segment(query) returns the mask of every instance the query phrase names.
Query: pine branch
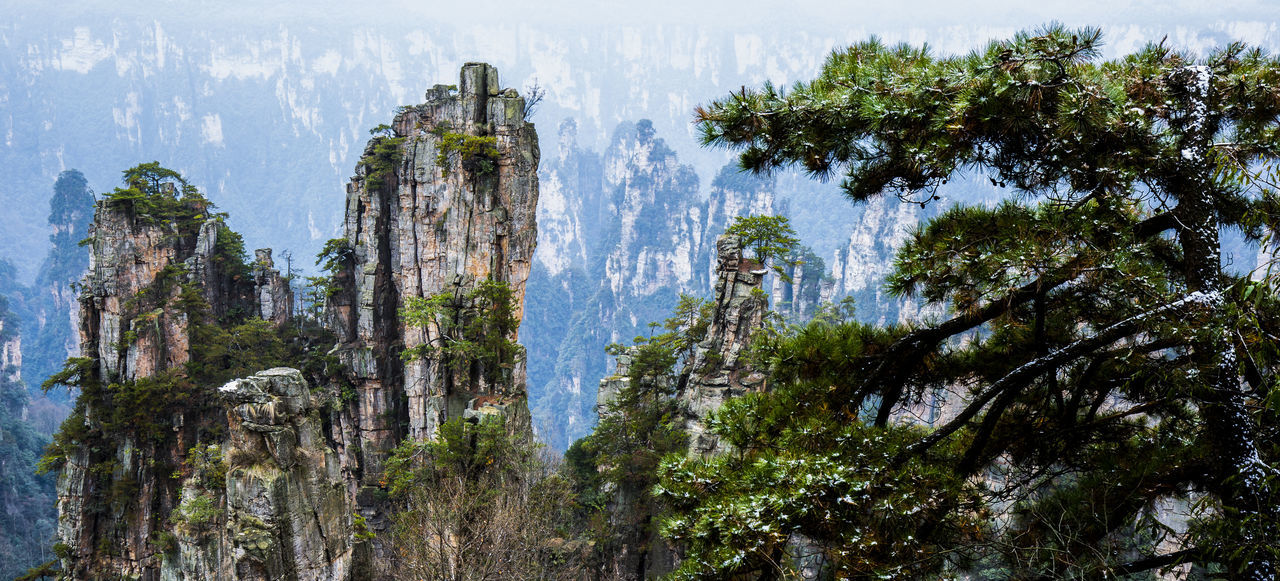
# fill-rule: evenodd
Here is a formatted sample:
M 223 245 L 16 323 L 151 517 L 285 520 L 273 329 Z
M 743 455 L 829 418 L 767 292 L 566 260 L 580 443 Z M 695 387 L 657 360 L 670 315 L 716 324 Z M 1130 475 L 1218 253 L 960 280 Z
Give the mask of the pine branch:
M 1214 296 L 1200 292 L 1194 292 L 1181 299 L 1114 324 L 1089 337 L 1078 340 L 1047 355 L 1024 363 L 993 383 L 984 393 L 969 404 L 959 415 L 918 442 L 908 447 L 902 456 L 919 455 L 965 426 L 991 402 L 1008 390 L 1023 387 L 1046 370 L 1054 368 L 1141 330 L 1153 319 L 1217 300 Z

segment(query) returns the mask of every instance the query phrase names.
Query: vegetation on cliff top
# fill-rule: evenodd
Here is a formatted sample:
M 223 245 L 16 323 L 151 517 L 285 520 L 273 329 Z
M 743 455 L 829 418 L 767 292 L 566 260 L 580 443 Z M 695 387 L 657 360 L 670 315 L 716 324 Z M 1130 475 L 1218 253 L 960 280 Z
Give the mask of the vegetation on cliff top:
M 172 451 L 173 445 L 195 443 L 192 460 L 200 473 L 218 462 L 200 460 L 208 442 L 218 442 L 226 428 L 226 415 L 215 390 L 226 381 L 284 364 L 308 369 L 313 357 L 314 331 L 288 326 L 280 329 L 252 315 L 256 308 L 252 274 L 241 237 L 224 226 L 223 215 L 211 215 L 212 204 L 179 174 L 152 162 L 124 171 L 125 185 L 107 198 L 99 212 L 127 212 L 134 221 L 172 233 L 158 242 L 173 246 L 173 259 L 161 268 L 151 282 L 131 297 L 122 297 L 119 340 L 104 347 L 123 362 L 132 349 L 155 361 L 155 371 L 132 379 L 98 361 L 94 352 L 67 360 L 63 370 L 44 381 L 46 390 L 62 385 L 79 389 L 75 406 L 39 462 L 42 472 L 60 469 L 71 456 L 83 457 L 96 486 L 84 505 L 89 515 L 135 515 L 146 509 L 153 519 L 149 526 L 163 532 L 170 516 L 188 531 L 202 530 L 216 518 L 220 504 L 206 495 L 183 499 L 174 516 L 138 505 L 140 491 L 147 486 L 160 497 L 176 496 L 185 467 L 167 464 L 187 451 Z M 191 272 L 185 258 L 195 253 L 199 231 L 213 219 L 216 239 L 209 253 L 209 272 Z M 90 242 L 104 252 L 107 238 L 122 233 L 98 230 Z M 124 462 L 145 462 L 145 470 L 123 470 Z M 151 538 L 153 546 L 172 545 L 172 536 Z M 111 534 L 99 534 L 97 543 L 112 544 Z M 134 456 L 127 461 L 119 458 L 125 449 Z M 186 361 L 179 366 L 165 365 L 174 359 Z M 115 548 L 104 546 L 98 548 L 104 555 Z

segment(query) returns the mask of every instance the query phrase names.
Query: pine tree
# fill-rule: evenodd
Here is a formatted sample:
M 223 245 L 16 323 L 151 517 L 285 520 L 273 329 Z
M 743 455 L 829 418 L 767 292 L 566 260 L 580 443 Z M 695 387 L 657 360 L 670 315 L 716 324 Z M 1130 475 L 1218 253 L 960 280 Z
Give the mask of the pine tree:
M 807 463 L 875 439 L 860 430 L 874 430 L 888 459 L 875 478 L 911 477 L 937 493 L 916 518 L 885 538 L 911 541 L 898 556 L 869 554 L 852 539 L 883 524 L 875 510 L 845 514 L 839 526 L 795 509 L 776 523 L 823 545 L 834 567 L 861 574 L 902 574 L 989 567 L 1013 578 L 1078 578 L 1136 573 L 1187 561 L 1247 580 L 1274 579 L 1280 559 L 1276 487 L 1278 290 L 1272 279 L 1252 280 L 1224 270 L 1219 233 L 1234 228 L 1251 241 L 1269 240 L 1280 222 L 1280 200 L 1256 171 L 1280 157 L 1280 62 L 1261 51 L 1235 43 L 1200 59 L 1156 43 L 1115 62 L 1099 60 L 1100 32 L 1055 27 L 997 42 L 964 57 L 936 58 L 925 49 L 868 41 L 831 54 L 818 78 L 787 91 L 769 85 L 737 92 L 698 111 L 705 143 L 741 150 L 741 165 L 758 173 L 797 164 L 818 178 L 843 174 L 843 190 L 855 202 L 890 193 L 912 202 L 931 202 L 938 187 L 963 171 L 983 174 L 1011 195 L 998 207 L 956 207 L 923 226 L 900 253 L 889 290 L 950 306 L 950 319 L 878 329 L 856 324 L 812 328 L 769 346 L 780 395 L 755 397 L 729 405 L 721 429 L 746 461 L 675 461 L 664 464 L 664 486 L 678 509 L 668 531 L 702 543 L 686 562 L 686 571 L 742 572 L 761 565 L 717 562 L 710 547 L 741 543 L 710 524 L 733 492 L 695 493 L 682 483 L 739 477 L 786 461 Z M 897 418 L 944 391 L 958 407 L 926 429 L 904 429 Z M 978 534 L 960 517 L 983 513 L 962 483 L 982 478 L 986 500 L 1008 508 L 1010 521 L 992 521 Z M 1170 499 L 1193 502 L 1197 512 L 1189 531 L 1168 531 L 1152 508 Z M 755 555 L 773 556 L 795 538 L 784 532 L 771 538 L 753 537 Z M 806 508 L 837 506 L 841 483 Z M 836 435 L 825 439 L 803 435 L 819 426 Z M 798 407 L 784 414 L 775 402 L 790 397 Z M 1166 538 L 1180 549 L 1156 550 Z

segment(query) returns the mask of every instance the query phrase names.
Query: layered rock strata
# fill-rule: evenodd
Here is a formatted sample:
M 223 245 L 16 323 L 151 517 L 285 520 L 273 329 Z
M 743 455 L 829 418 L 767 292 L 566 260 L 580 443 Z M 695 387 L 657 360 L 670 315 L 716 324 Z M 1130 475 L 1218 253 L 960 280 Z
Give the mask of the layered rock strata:
M 708 415 L 731 398 L 764 388 L 766 375 L 752 368 L 745 356 L 754 333 L 762 327 L 768 302 L 761 286 L 767 270 L 756 261 L 744 258 L 742 242 L 735 236 L 723 235 L 717 239 L 717 272 L 713 312 L 706 338 L 699 343 L 690 362 L 685 368 L 678 397 L 688 412 L 686 425 L 691 453 L 706 455 L 722 451 L 722 447 L 715 435 L 708 432 L 705 421 Z
M 458 86 L 437 85 L 427 93 L 425 104 L 402 108 L 392 124 L 390 135 L 373 139 L 348 188 L 344 240 L 353 256 L 336 280 L 342 289 L 331 303 L 334 324 L 342 342 L 337 353 L 349 369 L 357 392 L 355 428 L 360 445 L 362 483 L 375 483 L 381 456 L 402 437 L 429 438 L 446 419 L 462 416 L 471 401 L 482 395 L 504 400 L 524 399 L 524 369 L 522 361 L 507 371 L 457 377 L 437 356 L 403 362 L 400 351 L 425 345 L 440 347 L 446 341 L 438 325 L 415 327 L 404 325 L 399 314 L 411 299 L 447 295 L 460 301 L 489 279 L 509 286 L 517 319 L 522 316 L 524 291 L 536 242 L 537 168 L 540 156 L 534 126 L 524 119 L 525 103 L 515 90 L 500 88 L 496 69 L 481 63 L 464 65 Z
M 131 203 L 104 201 L 98 205 L 90 232 L 89 272 L 81 285 L 80 304 L 81 350 L 85 358 L 79 373 L 83 391 L 71 421 L 83 427 L 62 430 L 70 442 L 58 483 L 58 543 L 65 548 L 62 567 L 73 578 L 99 578 L 105 575 L 157 579 L 166 553 L 158 541 L 178 503 L 180 484 L 170 473 L 185 463 L 187 450 L 221 422 L 204 414 L 201 401 L 162 403 L 155 398 L 182 397 L 165 393 L 164 385 L 179 385 L 187 375 L 184 367 L 192 358 L 193 329 L 215 313 L 250 310 L 252 283 L 227 270 L 227 263 L 217 257 L 219 234 L 226 231 L 219 218 L 210 218 L 189 232 L 174 223 L 143 215 Z M 167 415 L 129 420 L 131 405 L 153 405 Z M 197 309 L 183 290 L 196 288 L 205 302 Z
M 327 324 L 340 340 L 306 354 L 307 376 L 291 368 L 273 368 L 218 386 L 207 378 L 221 376 L 252 335 L 291 329 L 274 337 L 304 348 L 307 339 L 291 330 L 293 291 L 274 266 L 270 250 L 259 250 L 251 264 L 240 264 L 239 239 L 216 218 L 204 220 L 204 198 L 182 198 L 171 185 L 156 198 L 113 199 L 100 205 L 91 230 L 90 267 L 80 299 L 83 354 L 78 382 L 86 386 L 65 435 L 65 457 L 59 481 L 59 550 L 71 578 L 351 581 L 385 577 L 393 556 L 369 540 L 388 525 L 381 471 L 386 452 L 405 438 L 431 438 L 442 421 L 499 415 L 527 422 L 523 365 L 446 362 L 450 325 L 483 308 L 485 289 L 507 288 L 512 304 L 510 341 L 514 342 L 535 242 L 538 150 L 533 125 L 525 121 L 524 100 L 513 90 L 499 88 L 496 70 L 484 64 L 467 64 L 457 87 L 436 85 L 422 105 L 402 108 L 391 127 L 371 141 L 348 189 L 346 236 L 333 244 L 335 267 L 325 308 Z M 404 312 L 420 299 L 449 306 L 421 326 L 405 323 Z M 195 218 L 180 222 L 142 214 L 155 204 L 176 204 Z M 161 411 L 130 426 L 129 397 Z M 270 332 L 245 317 L 262 317 Z M 256 354 L 240 361 L 275 361 Z

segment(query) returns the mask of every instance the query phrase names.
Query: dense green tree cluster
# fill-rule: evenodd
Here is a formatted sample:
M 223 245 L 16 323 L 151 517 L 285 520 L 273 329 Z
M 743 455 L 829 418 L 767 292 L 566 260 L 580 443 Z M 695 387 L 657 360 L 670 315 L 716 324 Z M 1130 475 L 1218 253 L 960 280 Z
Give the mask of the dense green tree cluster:
M 725 229 L 725 234 L 738 236 L 744 245 L 752 251 L 754 259 L 762 265 L 768 264 L 773 259 L 785 257 L 792 252 L 799 241 L 794 230 L 785 216 L 756 215 L 758 216 L 739 216 Z
M 900 252 L 889 290 L 949 307 L 950 316 L 909 325 L 815 324 L 768 346 L 776 391 L 727 405 L 716 428 L 738 451 L 715 460 L 673 458 L 664 464 L 660 492 L 676 507 L 665 531 L 690 544 L 682 573 L 708 579 L 771 569 L 788 543 L 820 546 L 830 569 L 848 577 L 930 576 L 970 572 L 994 578 L 1061 579 L 1139 574 L 1182 562 L 1235 579 L 1271 579 L 1277 573 L 1277 426 L 1275 414 L 1280 313 L 1274 279 L 1251 280 L 1223 269 L 1219 232 L 1233 228 L 1251 240 L 1268 240 L 1280 224 L 1280 200 L 1255 170 L 1280 155 L 1280 62 L 1260 51 L 1234 44 L 1199 59 L 1156 44 L 1115 62 L 1098 60 L 1099 32 L 1055 27 L 1001 41 L 964 57 L 939 58 L 920 48 L 864 42 L 831 55 L 818 78 L 785 91 L 771 86 L 738 92 L 698 111 L 707 144 L 741 149 L 743 166 L 761 172 L 797 163 L 817 176 L 844 174 L 843 188 L 854 202 L 889 193 L 922 203 L 959 172 L 981 172 L 1013 194 L 1001 206 L 952 208 L 918 230 Z M 1179 502 L 1192 506 L 1189 527 L 1169 527 L 1155 508 Z

